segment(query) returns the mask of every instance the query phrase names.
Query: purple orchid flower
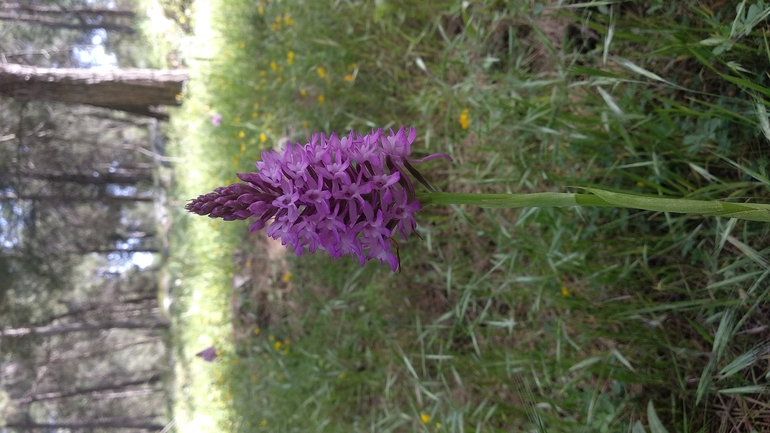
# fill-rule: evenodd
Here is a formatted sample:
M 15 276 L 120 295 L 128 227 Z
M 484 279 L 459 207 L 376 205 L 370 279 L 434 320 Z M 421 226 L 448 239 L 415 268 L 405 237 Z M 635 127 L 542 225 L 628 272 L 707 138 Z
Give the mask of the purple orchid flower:
M 271 219 L 267 234 L 293 249 L 298 256 L 304 252 L 327 251 L 334 259 L 348 254 L 362 265 L 368 260 L 376 259 L 388 264 L 393 271 L 400 270 L 398 244 L 392 236 L 399 234 L 406 240 L 416 227 L 414 213 L 422 209 L 407 172 L 432 191 L 435 191 L 410 164 L 438 157 L 452 159 L 444 154 L 432 154 L 420 160 L 409 160 L 412 144 L 416 137 L 416 129 L 402 127 L 396 132 L 384 133 L 382 128 L 363 135 L 352 132 L 346 136 L 314 134 L 306 145 L 290 144 L 279 153 L 274 150 L 263 152 L 261 161 L 256 163 L 259 172 L 237 174 L 243 182 L 216 189 L 211 193 L 199 196 L 185 206 L 189 212 L 229 220 L 257 219 L 250 225 L 250 231 L 262 230 Z

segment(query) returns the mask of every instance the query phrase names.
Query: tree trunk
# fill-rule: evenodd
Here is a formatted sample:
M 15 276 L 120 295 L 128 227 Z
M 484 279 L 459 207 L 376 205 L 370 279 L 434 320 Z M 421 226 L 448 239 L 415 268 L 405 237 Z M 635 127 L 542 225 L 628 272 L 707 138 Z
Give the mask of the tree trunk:
M 97 173 L 97 177 L 92 174 L 52 172 L 32 172 L 10 173 L 0 174 L 0 181 L 11 182 L 16 178 L 46 181 L 51 182 L 66 182 L 87 185 L 107 185 L 111 184 L 126 185 L 135 185 L 143 181 L 152 182 L 152 173 L 148 170 L 144 170 L 140 172 L 116 173 Z
M 83 20 L 76 22 L 63 21 L 35 15 L 20 15 L 12 13 L 0 12 L 0 20 L 7 21 L 25 22 L 55 28 L 62 28 L 86 31 L 101 29 L 128 34 L 133 34 L 135 31 L 132 26 L 101 21 L 97 20 L 93 23 Z
M 149 377 L 141 379 L 129 381 L 103 384 L 91 387 L 74 389 L 75 390 L 49 392 L 37 394 L 15 400 L 19 404 L 28 404 L 33 402 L 58 399 L 99 392 L 103 391 L 122 390 L 126 388 L 143 385 L 147 385 L 157 383 L 161 378 L 161 374 L 157 373 Z
M 138 389 L 134 389 L 121 391 L 107 392 L 100 392 L 92 394 L 93 399 L 101 401 L 106 400 L 129 398 L 135 397 L 146 396 L 153 394 L 164 391 L 159 388 L 140 388 Z
M 59 314 L 49 318 L 44 322 L 49 324 L 64 318 L 81 315 L 98 310 L 103 311 L 118 311 L 118 307 L 130 306 L 149 302 L 153 308 L 157 306 L 158 294 L 152 294 L 150 295 L 127 299 L 118 302 L 112 303 L 94 302 L 79 306 L 71 306 L 67 303 L 60 300 L 59 302 L 67 306 L 68 310 L 66 313 Z M 50 325 L 45 325 L 38 323 L 39 326 L 52 326 Z
M 115 329 L 155 329 L 168 328 L 169 323 L 164 321 L 156 321 L 152 322 L 115 322 L 93 323 L 74 323 L 28 328 L 17 328 L 0 330 L 0 337 L 10 337 L 17 338 L 29 335 L 48 336 L 65 334 L 75 332 L 82 332 Z
M 17 201 L 29 200 L 50 203 L 54 202 L 71 203 L 94 202 L 151 202 L 154 200 L 152 196 L 116 196 L 107 194 L 103 195 L 87 197 L 88 196 L 74 196 L 27 194 L 19 196 L 12 192 L 0 193 L 0 202 Z
M 118 69 L 112 70 L 78 69 L 61 69 L 39 68 L 15 64 L 0 64 L 0 94 L 22 100 L 45 100 L 96 106 L 167 120 L 168 115 L 157 110 L 157 106 L 178 106 L 181 102 L 176 98 L 182 91 L 182 86 L 188 77 L 187 72 L 183 70 Z
M 104 248 L 95 248 L 81 247 L 79 251 L 83 254 L 93 253 L 98 254 L 107 254 L 118 253 L 122 254 L 145 253 L 161 253 L 160 249 L 153 247 L 139 247 L 128 249 Z
M 60 363 L 75 362 L 82 362 L 87 359 L 103 356 L 109 354 L 113 354 L 117 352 L 137 346 L 147 344 L 155 344 L 159 342 L 159 338 L 152 338 L 154 339 L 136 341 L 127 343 L 113 345 L 103 349 L 89 352 L 78 352 L 74 354 L 67 353 L 67 354 L 59 356 L 54 355 L 51 359 L 36 361 L 40 364 L 52 365 Z
M 135 13 L 129 9 L 122 9 L 118 8 L 114 9 L 86 7 L 60 7 L 33 5 L 27 5 L 16 3 L 1 3 L 0 10 L 13 10 L 22 11 L 35 14 L 50 14 L 59 15 L 65 13 L 91 15 L 112 16 L 117 16 L 131 18 L 135 18 Z
M 9 429 L 24 430 L 39 430 L 44 429 L 49 431 L 53 431 L 57 429 L 76 429 L 91 430 L 99 428 L 104 429 L 108 428 L 119 429 L 134 429 L 159 431 L 164 429 L 166 425 L 143 421 L 138 421 L 130 419 L 101 419 L 103 420 L 83 421 L 67 421 L 55 423 L 14 422 L 7 422 L 4 427 Z

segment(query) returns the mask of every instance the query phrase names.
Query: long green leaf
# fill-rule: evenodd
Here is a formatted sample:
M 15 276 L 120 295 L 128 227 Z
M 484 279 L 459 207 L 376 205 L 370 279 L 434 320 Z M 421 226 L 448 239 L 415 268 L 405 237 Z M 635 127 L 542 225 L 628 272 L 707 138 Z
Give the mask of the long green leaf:
M 655 196 L 647 196 L 619 193 L 592 188 L 584 188 L 612 205 L 618 207 L 640 209 L 654 211 L 693 214 L 712 216 L 719 216 L 766 222 L 770 222 L 770 205 L 762 204 L 740 204 L 716 201 L 703 201 L 686 199 L 666 198 Z M 582 196 L 578 195 L 575 200 L 582 205 Z

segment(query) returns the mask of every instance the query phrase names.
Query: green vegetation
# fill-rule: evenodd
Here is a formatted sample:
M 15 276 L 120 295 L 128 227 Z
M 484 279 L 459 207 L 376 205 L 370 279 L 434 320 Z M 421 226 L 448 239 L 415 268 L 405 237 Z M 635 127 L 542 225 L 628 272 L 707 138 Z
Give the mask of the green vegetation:
M 171 263 L 167 264 L 174 283 L 174 321 L 179 333 L 176 418 L 179 429 L 199 431 L 608 431 L 616 432 L 763 431 L 770 428 L 767 373 L 770 227 L 764 223 L 605 208 L 494 210 L 466 206 L 428 207 L 418 214 L 420 238 L 400 245 L 403 273 L 372 262 L 362 268 L 348 259 L 336 261 L 320 255 L 289 258 L 290 274 L 261 237 L 248 234 L 246 223 L 227 223 L 186 215 L 180 205 L 176 211 Z M 423 174 L 444 192 L 567 192 L 579 187 L 599 187 L 672 197 L 770 203 L 768 102 L 770 46 L 764 25 L 770 6 L 763 1 L 723 2 L 608 1 L 570 4 L 518 0 L 467 2 L 273 0 L 256 2 L 214 0 L 196 3 L 194 50 L 187 53 L 192 75 L 182 112 L 175 118 L 177 199 L 183 201 L 235 180 L 235 171 L 251 171 L 261 149 L 307 139 L 310 133 L 411 125 L 419 131 L 414 153 L 447 152 L 456 162 L 427 162 Z M 221 356 L 210 365 L 192 355 L 213 344 Z M 221 126 L 211 124 L 214 113 L 222 116 Z

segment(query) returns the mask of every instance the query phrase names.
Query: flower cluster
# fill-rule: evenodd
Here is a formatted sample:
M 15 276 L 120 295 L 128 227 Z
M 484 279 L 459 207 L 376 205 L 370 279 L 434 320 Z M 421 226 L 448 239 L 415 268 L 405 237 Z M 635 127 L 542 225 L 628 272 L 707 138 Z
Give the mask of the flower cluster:
M 408 172 L 424 185 L 429 186 L 408 160 L 416 133 L 414 127 L 407 130 L 403 127 L 396 132 L 385 133 L 380 129 L 364 135 L 353 132 L 346 136 L 315 134 L 306 145 L 290 144 L 281 152 L 267 151 L 262 153 L 262 160 L 256 163 L 259 172 L 237 174 L 242 183 L 233 184 L 192 200 L 186 207 L 189 212 L 227 220 L 257 219 L 250 226 L 250 231 L 262 230 L 273 219 L 267 230 L 268 235 L 292 247 L 298 256 L 304 252 L 327 251 L 334 259 L 349 254 L 362 265 L 368 260 L 377 259 L 390 265 L 393 271 L 399 269 L 398 245 L 394 237 L 398 233 L 406 240 L 417 226 L 413 214 L 421 208 Z M 450 158 L 443 154 L 434 154 L 415 162 L 420 162 L 437 157 Z

